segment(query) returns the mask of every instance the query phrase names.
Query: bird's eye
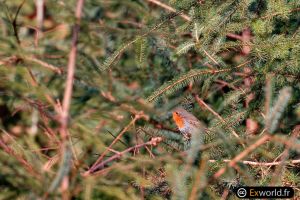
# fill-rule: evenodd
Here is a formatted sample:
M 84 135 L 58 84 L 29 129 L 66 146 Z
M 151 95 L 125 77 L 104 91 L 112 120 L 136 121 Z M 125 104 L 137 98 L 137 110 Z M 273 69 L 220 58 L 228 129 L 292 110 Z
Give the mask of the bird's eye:
M 174 113 L 178 115 L 178 112 L 176 112 Z

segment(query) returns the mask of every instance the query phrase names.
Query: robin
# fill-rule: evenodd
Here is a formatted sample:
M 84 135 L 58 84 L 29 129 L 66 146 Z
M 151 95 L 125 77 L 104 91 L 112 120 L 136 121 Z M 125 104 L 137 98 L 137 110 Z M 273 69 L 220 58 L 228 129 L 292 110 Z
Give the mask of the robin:
M 190 139 L 193 134 L 202 133 L 204 132 L 204 126 L 195 116 L 184 109 L 180 107 L 173 110 L 173 119 L 175 122 L 179 130 L 183 135 L 184 138 L 186 139 Z

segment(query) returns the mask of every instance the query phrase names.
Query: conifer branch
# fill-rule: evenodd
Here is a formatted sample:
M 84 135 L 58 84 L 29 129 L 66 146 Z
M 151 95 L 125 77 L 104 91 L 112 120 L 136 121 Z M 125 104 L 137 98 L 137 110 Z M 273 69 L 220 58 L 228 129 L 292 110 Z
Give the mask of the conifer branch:
M 202 106 L 202 105 L 206 107 L 206 109 L 207 109 L 221 121 L 221 122 L 226 123 L 226 121 L 216 112 L 208 105 L 200 98 L 199 97 L 199 96 L 195 94 L 194 96 L 200 107 Z M 229 126 L 229 128 L 233 135 L 238 139 L 239 139 L 241 145 L 245 148 L 245 144 L 241 141 L 239 136 L 231 126 Z
M 261 19 L 265 19 L 279 15 L 284 14 L 295 12 L 296 12 L 300 11 L 300 8 L 295 8 L 288 11 L 284 12 L 278 12 L 266 15 L 262 17 L 261 18 Z
M 222 69 L 218 70 L 192 70 L 186 74 L 183 75 L 178 78 L 176 78 L 160 87 L 159 89 L 150 96 L 147 99 L 148 102 L 151 102 L 155 100 L 162 95 L 173 88 L 188 80 L 192 80 L 202 75 L 212 74 L 213 75 L 215 74 L 227 72 L 232 70 L 240 68 L 251 62 L 251 60 L 249 60 L 235 67 L 231 68 Z
M 23 58 L 26 60 L 36 63 L 42 66 L 55 72 L 55 73 L 62 74 L 62 69 L 60 69 L 60 68 L 46 62 L 38 59 L 32 56 L 24 56 Z
M 146 54 L 145 56 L 147 44 L 147 38 L 140 38 L 136 43 L 136 61 L 138 65 L 138 66 L 142 68 L 145 64 Z
M 284 137 L 277 135 L 272 135 L 272 140 L 276 141 L 282 144 L 286 145 L 300 153 L 300 144 L 296 142 L 292 142 L 290 141 L 285 137 Z
M 217 65 L 219 65 L 219 63 L 207 52 L 204 48 L 203 51 L 205 54 L 206 55 L 208 56 L 210 60 L 211 60 Z
M 285 162 L 288 160 L 289 156 L 290 148 L 291 150 L 292 146 L 288 145 L 287 144 L 283 152 L 280 154 L 281 162 L 275 170 L 271 180 L 270 183 L 272 185 L 276 184 L 277 181 L 280 175 L 281 177 L 282 173 L 284 166 L 284 165 L 288 164 Z M 288 140 L 288 142 L 293 143 L 293 141 L 297 140 L 297 138 L 300 132 L 300 126 L 298 125 L 297 127 L 296 125 L 292 132 Z
M 30 4 L 25 0 L 12 1 L 0 0 L 0 33 L 0 123 L 4 132 L 0 138 L 1 172 L 0 196 L 6 199 L 19 198 L 49 199 L 59 197 L 65 200 L 73 198 L 93 199 L 99 193 L 102 198 L 123 199 L 127 197 L 148 199 L 154 197 L 165 199 L 196 199 L 200 198 L 225 199 L 232 198 L 232 188 L 245 182 L 264 186 L 282 183 L 297 187 L 297 168 L 300 164 L 299 124 L 300 111 L 299 92 L 300 69 L 299 64 L 300 53 L 299 48 L 300 38 L 297 18 L 300 6 L 294 1 L 277 1 L 269 0 L 247 1 L 234 0 L 228 1 L 183 0 L 104 1 L 100 4 L 85 0 L 51 2 L 43 0 L 35 0 Z M 197 117 L 209 125 L 198 134 L 193 128 L 196 122 L 183 115 L 177 118 L 172 108 L 181 106 L 188 111 L 194 106 L 200 107 Z M 195 132 L 191 140 L 187 140 L 180 132 Z M 110 181 L 117 176 L 118 181 Z M 49 183 L 45 190 L 44 183 Z
M 195 46 L 195 43 L 190 41 L 189 41 L 187 42 L 186 42 L 182 44 L 176 48 L 176 54 L 180 55 L 188 52 L 191 48 Z
M 12 148 L 5 144 L 5 143 L 0 137 L 0 148 L 2 148 L 4 152 L 5 152 L 9 155 L 15 158 L 20 164 L 24 166 L 24 167 L 28 172 L 29 173 L 35 177 L 35 178 L 39 179 L 41 178 L 39 173 L 35 171 L 35 170 L 31 164 L 24 158 L 16 153 Z
M 148 31 L 145 33 L 136 37 L 135 39 L 124 44 L 110 56 L 107 58 L 106 58 L 101 67 L 102 72 L 103 71 L 109 69 L 119 56 L 129 47 L 133 44 L 140 40 L 140 39 L 145 37 L 149 35 L 151 33 L 159 28 L 167 22 L 174 18 L 182 13 L 182 11 L 178 11 L 169 15 L 161 22 L 156 25 Z M 192 7 L 195 4 L 191 4 Z
M 258 148 L 260 146 L 270 139 L 271 138 L 270 135 L 266 134 L 265 134 L 253 144 L 248 147 L 243 151 L 236 156 L 228 163 L 227 167 L 224 167 L 218 170 L 213 176 L 214 179 L 216 179 L 223 175 L 226 171 L 228 167 L 233 167 L 242 159 Z
M 287 87 L 279 91 L 278 99 L 274 106 L 271 109 L 266 117 L 266 127 L 269 132 L 272 133 L 276 130 L 278 124 L 278 120 L 279 120 L 285 108 L 286 107 L 291 96 L 291 93 L 292 91 L 290 87 Z

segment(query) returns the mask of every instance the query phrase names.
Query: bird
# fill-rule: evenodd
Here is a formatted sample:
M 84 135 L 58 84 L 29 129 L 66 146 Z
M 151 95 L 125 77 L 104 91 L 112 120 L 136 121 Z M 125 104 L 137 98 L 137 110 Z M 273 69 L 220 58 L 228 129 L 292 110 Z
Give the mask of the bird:
M 200 134 L 204 132 L 205 128 L 204 124 L 197 119 L 192 113 L 190 113 L 183 108 L 182 107 L 178 107 L 174 109 L 172 113 L 173 117 L 173 119 L 179 130 L 182 134 L 185 139 L 190 140 L 193 134 Z

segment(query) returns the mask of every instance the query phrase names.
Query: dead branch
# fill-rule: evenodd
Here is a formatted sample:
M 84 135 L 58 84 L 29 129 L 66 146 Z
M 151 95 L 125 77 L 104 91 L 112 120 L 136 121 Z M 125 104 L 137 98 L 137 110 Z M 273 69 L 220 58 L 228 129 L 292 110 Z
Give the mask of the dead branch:
M 21 163 L 28 172 L 35 177 L 39 179 L 40 178 L 41 178 L 39 173 L 34 170 L 33 166 L 30 163 L 29 164 L 27 160 L 20 155 L 19 155 L 11 148 L 7 145 L 6 145 L 4 141 L 0 138 L 0 148 L 2 148 L 4 152 L 5 152 L 9 155 L 17 159 L 17 161 Z
M 141 113 L 135 115 L 134 117 L 127 126 L 123 128 L 123 129 L 120 133 L 113 141 L 109 146 L 100 156 L 97 160 L 88 171 L 85 172 L 84 175 L 85 176 L 89 174 L 94 171 L 95 171 L 95 167 L 98 166 L 98 165 L 104 157 L 109 151 L 116 142 L 120 140 L 123 135 L 136 121 L 141 118 L 145 118 L 146 117 L 143 112 L 139 112 Z
M 238 162 L 246 156 L 250 154 L 253 151 L 270 139 L 271 136 L 269 134 L 265 134 L 253 144 L 248 147 L 243 151 L 240 153 L 230 161 L 229 160 L 228 166 L 220 169 L 213 175 L 213 178 L 217 179 L 218 178 L 226 172 L 227 167 L 228 167 L 234 167 L 236 164 Z
M 300 163 L 300 159 L 296 159 L 298 160 L 281 161 L 271 162 L 263 162 L 247 161 L 240 161 L 238 162 L 246 165 L 259 166 L 274 166 L 278 165 L 283 164 L 291 165 L 298 164 Z M 224 162 L 228 163 L 232 161 L 233 160 L 225 159 L 220 161 L 223 162 Z M 221 162 L 217 160 L 209 160 L 208 162 L 212 163 L 219 162 Z
M 117 153 L 113 156 L 112 156 L 106 160 L 103 161 L 94 166 L 93 170 L 91 170 L 90 169 L 89 174 L 91 174 L 95 172 L 104 168 L 106 164 L 107 164 L 115 160 L 119 159 L 127 153 L 143 147 L 152 146 L 156 146 L 160 141 L 161 143 L 162 139 L 161 137 L 156 137 L 154 138 L 153 138 L 149 141 L 145 143 L 139 144 L 129 148 L 121 152 L 115 152 Z M 85 173 L 84 176 L 89 175 Z
M 23 57 L 23 59 L 36 63 L 42 66 L 55 72 L 55 73 L 62 74 L 62 69 L 60 69 L 60 68 L 46 62 L 38 59 L 32 56 L 27 56 Z

